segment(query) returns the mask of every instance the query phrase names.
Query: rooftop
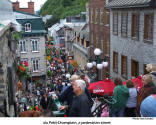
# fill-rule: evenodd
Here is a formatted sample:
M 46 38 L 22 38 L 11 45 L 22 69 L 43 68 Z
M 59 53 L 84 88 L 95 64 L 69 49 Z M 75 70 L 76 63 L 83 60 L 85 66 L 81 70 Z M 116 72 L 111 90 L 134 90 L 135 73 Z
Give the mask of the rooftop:
M 112 0 L 112 1 L 108 3 L 105 7 L 108 8 L 127 8 L 142 7 L 146 7 L 155 6 L 156 4 L 155 0 Z
M 30 23 L 31 25 L 31 32 L 25 32 L 23 33 L 24 35 L 29 34 L 33 34 L 38 33 L 36 34 L 41 33 L 46 33 L 44 26 L 44 24 L 42 20 L 42 18 L 35 18 L 33 19 L 17 19 L 17 22 L 21 24 L 22 25 L 22 29 L 24 32 L 24 28 L 26 23 Z

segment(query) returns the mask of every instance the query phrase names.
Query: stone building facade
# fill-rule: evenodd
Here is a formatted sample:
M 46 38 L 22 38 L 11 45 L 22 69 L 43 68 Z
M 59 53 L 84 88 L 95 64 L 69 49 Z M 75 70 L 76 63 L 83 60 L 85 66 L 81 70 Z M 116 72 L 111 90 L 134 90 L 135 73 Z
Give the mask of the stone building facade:
M 0 117 L 11 116 L 15 116 L 15 110 L 14 106 L 15 98 L 16 87 L 18 82 L 18 78 L 16 74 L 17 62 L 17 43 L 18 43 L 11 35 L 13 31 L 14 31 L 12 27 L 11 22 L 14 23 L 15 21 L 14 14 L 13 16 L 13 11 L 12 2 L 9 1 L 11 0 L 0 0 Z
M 93 53 L 95 48 L 98 48 L 102 50 L 101 58 L 104 58 L 106 55 L 108 63 L 111 61 L 109 61 L 110 55 L 110 33 L 109 16 L 109 11 L 104 8 L 105 5 L 108 0 L 90 0 L 89 5 L 89 17 L 90 35 L 90 54 L 92 58 L 94 57 L 94 53 Z M 98 77 L 99 76 L 98 80 L 103 80 L 104 78 L 109 77 L 109 66 L 99 71 Z
M 18 56 L 20 57 L 20 61 L 23 62 L 28 62 L 28 68 L 30 72 L 31 77 L 32 75 L 32 80 L 45 80 L 46 72 L 46 60 L 45 49 L 46 33 L 42 19 L 37 17 L 36 18 L 22 19 L 17 19 L 17 22 L 21 24 L 22 26 L 22 39 L 19 40 Z
M 17 62 L 17 41 L 12 38 L 11 36 L 11 32 L 10 27 L 11 29 L 11 24 L 12 23 L 4 21 L 6 22 L 0 22 L 0 117 L 4 117 L 9 115 L 10 116 L 15 116 L 14 111 L 14 107 L 15 97 L 16 87 L 18 82 L 18 78 L 16 74 Z
M 73 46 L 74 60 L 78 63 L 80 70 L 81 70 L 85 71 L 86 69 L 88 59 L 89 53 L 88 49 L 90 41 L 89 38 L 89 26 L 87 23 L 85 26 L 81 27 L 74 28 L 74 35 L 75 39 L 74 40 Z
M 148 64 L 151 63 L 156 65 L 156 32 L 156 4 L 151 0 L 146 0 L 142 1 L 136 0 L 126 0 L 123 4 L 122 0 L 114 0 L 105 6 L 110 9 L 111 9 L 110 14 L 110 34 L 111 38 L 110 45 L 110 58 L 111 56 L 110 63 L 111 61 L 110 67 L 110 71 L 111 75 L 113 78 L 117 76 L 119 76 L 125 80 L 126 79 L 130 79 L 146 73 L 145 67 L 147 63 Z

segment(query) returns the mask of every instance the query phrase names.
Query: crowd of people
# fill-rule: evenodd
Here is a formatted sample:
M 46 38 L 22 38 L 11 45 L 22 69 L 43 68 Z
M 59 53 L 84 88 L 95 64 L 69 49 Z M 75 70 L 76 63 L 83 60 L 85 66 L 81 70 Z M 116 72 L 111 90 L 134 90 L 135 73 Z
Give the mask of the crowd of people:
M 49 80 L 51 82 L 47 82 L 46 86 L 41 86 L 39 87 L 34 84 L 30 82 L 28 87 L 28 91 L 22 93 L 22 84 L 23 83 L 19 82 L 18 94 L 17 92 L 16 98 L 17 112 L 20 114 L 18 115 L 24 117 L 32 116 L 50 117 L 55 116 L 52 111 L 57 110 L 64 113 L 65 116 L 72 117 L 92 117 L 93 115 L 91 111 L 94 102 L 93 97 L 88 89 L 89 84 L 84 77 L 85 75 L 79 74 L 75 72 L 70 78 L 65 77 L 67 73 L 69 74 L 64 56 L 61 56 L 61 62 L 56 60 L 50 61 L 52 62 L 47 62 L 47 70 L 53 72 Z M 155 117 L 156 115 L 156 67 L 152 64 L 148 64 L 146 69 L 149 73 L 144 75 L 142 78 L 143 86 L 140 90 L 137 89 L 132 81 L 133 80 L 127 80 L 124 86 L 122 79 L 118 77 L 114 79 L 115 87 L 113 91 L 113 95 L 112 97 L 115 101 L 115 103 L 111 105 L 111 109 L 109 109 L 109 116 L 112 117 Z M 51 53 L 53 58 L 58 58 L 58 56 L 55 52 Z M 22 112 L 27 112 L 26 115 Z M 38 111 L 40 113 L 34 113 Z M 57 104 L 55 103 L 57 99 Z M 102 110 L 105 111 L 107 110 Z
M 142 78 L 143 86 L 139 91 L 138 89 L 134 87 L 134 83 L 130 80 L 127 81 L 125 86 L 122 81 L 121 78 L 115 78 L 114 82 L 116 86 L 113 93 L 113 97 L 116 101 L 112 108 L 112 116 L 115 117 L 137 117 L 156 117 L 156 108 L 155 110 L 156 104 L 156 81 L 156 71 L 155 71 L 156 69 L 154 65 L 152 64 L 148 64 L 146 68 L 146 69 L 149 73 L 150 74 L 145 74 Z

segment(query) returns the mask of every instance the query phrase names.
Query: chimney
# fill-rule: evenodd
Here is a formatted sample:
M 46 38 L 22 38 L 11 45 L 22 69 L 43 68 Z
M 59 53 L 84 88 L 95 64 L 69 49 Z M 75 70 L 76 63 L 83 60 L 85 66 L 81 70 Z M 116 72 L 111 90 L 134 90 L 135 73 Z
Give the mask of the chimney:
M 19 4 L 18 0 L 15 2 L 13 2 L 13 10 L 19 10 Z
M 33 2 L 30 0 L 30 2 L 28 2 L 28 8 L 30 13 L 34 14 L 34 2 Z

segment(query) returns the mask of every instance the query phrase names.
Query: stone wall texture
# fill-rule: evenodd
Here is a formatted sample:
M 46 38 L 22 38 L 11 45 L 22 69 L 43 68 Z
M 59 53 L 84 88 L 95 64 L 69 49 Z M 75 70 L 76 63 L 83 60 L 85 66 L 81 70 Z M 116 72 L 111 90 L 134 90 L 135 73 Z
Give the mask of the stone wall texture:
M 111 23 L 110 30 L 110 35 L 111 33 L 110 40 L 110 58 L 111 56 L 110 63 L 111 61 L 110 68 L 111 75 L 113 78 L 117 76 L 123 77 L 121 75 L 121 55 L 127 56 L 127 65 L 128 79 L 130 79 L 132 78 L 131 73 L 131 59 L 135 60 L 139 62 L 139 75 L 143 75 L 144 74 L 144 70 L 143 65 L 146 64 L 151 63 L 156 65 L 156 24 L 156 9 L 150 9 L 138 10 L 132 9 L 134 10 L 112 10 L 110 14 L 110 25 Z M 144 14 L 146 13 L 150 13 L 153 12 L 154 14 L 153 41 L 153 43 L 151 44 L 144 42 Z M 131 35 L 131 31 L 132 13 L 134 13 L 135 12 L 140 13 L 139 32 L 139 41 L 133 40 L 132 39 Z M 121 12 L 128 12 L 128 37 L 126 38 L 121 37 Z M 113 35 L 113 25 L 112 27 L 113 21 L 113 12 L 118 12 L 118 36 Z M 118 52 L 118 73 L 117 75 L 114 71 L 113 73 L 113 51 Z

